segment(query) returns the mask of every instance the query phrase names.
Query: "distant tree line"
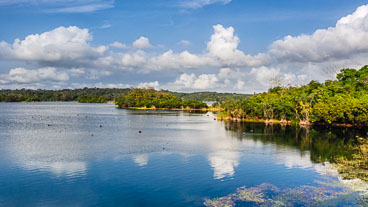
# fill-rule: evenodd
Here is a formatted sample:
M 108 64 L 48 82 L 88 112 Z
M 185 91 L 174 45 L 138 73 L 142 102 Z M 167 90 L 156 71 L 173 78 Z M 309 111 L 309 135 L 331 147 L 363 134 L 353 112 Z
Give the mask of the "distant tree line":
M 121 89 L 113 88 L 115 89 L 99 88 L 85 88 L 81 89 L 74 89 L 52 90 L 40 90 L 42 89 L 34 90 L 29 89 L 11 90 L 0 90 L 0 102 L 39 102 L 52 101 L 50 102 L 59 101 L 76 101 L 86 103 L 105 103 L 109 101 L 113 101 L 122 94 L 126 93 L 131 89 Z
M 162 91 L 158 91 L 154 89 L 140 89 L 136 88 L 131 90 L 130 92 L 118 98 L 116 101 L 117 106 L 120 108 L 144 107 L 149 108 L 156 108 L 179 109 L 188 108 L 193 109 L 198 109 L 207 108 L 206 104 L 200 101 L 192 100 L 184 100 L 168 92 Z
M 120 96 L 127 93 L 133 89 L 131 88 L 127 88 L 123 89 L 115 88 L 111 89 L 107 88 L 84 88 L 82 89 L 74 89 L 52 90 L 44 90 L 40 89 L 36 90 L 27 89 L 9 90 L 6 89 L 0 90 L 0 102 L 43 102 L 47 101 L 51 102 L 58 101 L 77 101 L 83 103 L 105 103 L 109 101 L 114 101 Z M 179 98 L 184 100 L 205 101 L 213 101 L 240 100 L 245 99 L 250 97 L 252 95 L 240 94 L 228 93 L 206 92 L 184 93 L 164 91 L 167 93 L 169 93 Z
M 323 83 L 312 81 L 308 84 L 300 87 L 284 87 L 278 86 L 270 89 L 266 92 L 255 95 L 248 99 L 227 101 L 221 103 L 221 107 L 226 111 L 219 117 L 224 118 L 241 120 L 252 119 L 294 121 L 302 124 L 319 123 L 338 123 L 368 125 L 368 66 L 364 66 L 359 70 L 346 68 L 341 70 L 337 75 L 335 81 L 328 80 Z

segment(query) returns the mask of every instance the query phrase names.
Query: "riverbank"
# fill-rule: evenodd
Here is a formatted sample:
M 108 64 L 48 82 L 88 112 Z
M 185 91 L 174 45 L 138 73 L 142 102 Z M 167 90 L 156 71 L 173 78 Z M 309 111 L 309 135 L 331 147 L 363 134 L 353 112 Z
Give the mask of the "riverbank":
M 266 119 L 239 118 L 221 115 L 220 113 L 217 117 L 217 120 L 222 121 L 239 122 L 260 123 L 270 124 L 291 125 L 298 125 L 302 127 L 309 127 L 314 125 L 323 126 L 344 127 L 349 127 L 363 128 L 368 127 L 368 125 L 361 124 L 341 123 L 330 123 L 314 122 L 302 121 L 298 122 L 289 120 Z

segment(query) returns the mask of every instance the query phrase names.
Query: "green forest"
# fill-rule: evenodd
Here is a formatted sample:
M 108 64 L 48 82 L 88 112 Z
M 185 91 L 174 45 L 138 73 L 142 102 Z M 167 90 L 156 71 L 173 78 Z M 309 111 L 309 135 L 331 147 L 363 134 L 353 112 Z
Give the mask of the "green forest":
M 323 83 L 312 81 L 308 84 L 300 87 L 283 87 L 279 86 L 270 89 L 266 92 L 255 95 L 248 99 L 242 100 L 223 101 L 220 105 L 225 111 L 219 115 L 219 119 L 240 120 L 264 120 L 268 121 L 277 120 L 283 123 L 295 122 L 301 125 L 308 125 L 312 123 L 331 124 L 343 124 L 364 125 L 368 125 L 368 66 L 365 66 L 358 70 L 346 68 L 341 70 L 336 77 L 337 80 L 328 80 Z
M 184 100 L 169 93 L 164 91 L 158 91 L 154 89 L 137 89 L 132 90 L 125 95 L 119 97 L 116 101 L 117 106 L 120 108 L 138 108 L 143 107 L 147 108 L 151 108 L 180 109 L 186 109 L 184 108 L 193 109 L 198 109 L 207 108 L 206 104 L 200 101 L 192 100 Z
M 0 102 L 43 102 L 47 101 L 51 102 L 56 101 L 76 101 L 86 103 L 105 103 L 109 101 L 113 101 L 122 94 L 126 93 L 131 89 L 120 89 L 86 88 L 81 89 L 74 89 L 52 90 L 33 90 L 29 89 L 13 90 L 0 90 Z

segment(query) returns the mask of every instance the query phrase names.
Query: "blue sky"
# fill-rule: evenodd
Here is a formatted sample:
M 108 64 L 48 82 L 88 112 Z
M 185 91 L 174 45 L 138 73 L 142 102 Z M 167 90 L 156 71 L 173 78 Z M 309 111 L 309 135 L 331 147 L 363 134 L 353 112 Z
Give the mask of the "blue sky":
M 260 1 L 240 0 L 134 0 L 5 0 L 0 0 L 0 25 L 2 29 L 0 35 L 0 88 L 77 88 L 86 86 L 91 87 L 141 87 L 148 86 L 179 91 L 223 91 L 248 93 L 264 91 L 270 86 L 270 79 L 277 77 L 287 84 L 302 84 L 314 79 L 321 81 L 328 78 L 323 70 L 330 67 L 359 67 L 365 64 L 368 46 L 356 42 L 368 42 L 367 19 L 368 9 L 364 1 L 338 0 L 281 1 L 267 0 Z M 350 14 L 358 18 L 351 18 L 343 24 L 337 24 L 338 20 Z

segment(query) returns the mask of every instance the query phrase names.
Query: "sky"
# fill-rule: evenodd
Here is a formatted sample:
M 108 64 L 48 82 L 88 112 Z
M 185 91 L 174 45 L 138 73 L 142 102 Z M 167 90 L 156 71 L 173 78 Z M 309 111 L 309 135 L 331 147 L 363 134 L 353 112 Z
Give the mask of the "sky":
M 254 93 L 265 91 L 276 83 L 286 85 L 301 85 L 313 80 L 322 81 L 333 78 L 338 69 L 349 67 L 358 68 L 368 64 L 368 6 L 366 1 L 358 0 L 261 0 L 257 1 L 245 0 L 0 0 L 0 89 L 11 89 L 32 88 L 53 89 L 95 87 L 105 88 L 150 87 L 184 92 L 203 91 Z

